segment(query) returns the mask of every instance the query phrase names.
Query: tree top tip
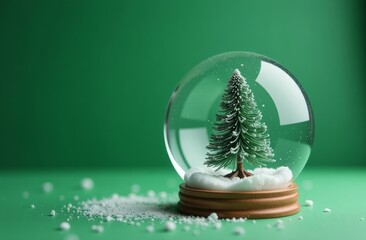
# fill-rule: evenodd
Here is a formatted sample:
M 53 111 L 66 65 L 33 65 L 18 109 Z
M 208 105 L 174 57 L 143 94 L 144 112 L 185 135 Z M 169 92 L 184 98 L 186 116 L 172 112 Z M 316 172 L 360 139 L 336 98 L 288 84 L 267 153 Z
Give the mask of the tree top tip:
M 234 71 L 234 74 L 240 75 L 241 77 L 241 71 L 240 73 L 239 69 L 236 68 Z
M 245 78 L 242 76 L 240 71 L 238 70 L 240 69 L 235 69 L 233 73 L 233 75 L 236 75 L 240 78 L 244 80 Z

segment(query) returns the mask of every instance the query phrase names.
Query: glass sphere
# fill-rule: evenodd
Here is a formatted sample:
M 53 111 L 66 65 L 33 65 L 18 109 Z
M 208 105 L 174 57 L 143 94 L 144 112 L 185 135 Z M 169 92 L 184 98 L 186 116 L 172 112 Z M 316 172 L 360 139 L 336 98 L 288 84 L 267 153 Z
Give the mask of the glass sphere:
M 289 167 L 293 174 L 293 178 L 297 177 L 304 167 L 310 155 L 314 134 L 314 127 L 312 110 L 308 99 L 302 87 L 293 75 L 282 66 L 273 60 L 258 54 L 247 52 L 228 52 L 211 57 L 195 66 L 179 83 L 171 96 L 166 113 L 164 128 L 164 134 L 167 151 L 171 161 L 178 174 L 183 178 L 186 171 L 193 167 L 203 167 L 206 160 L 207 147 L 220 106 L 221 99 L 227 86 L 229 80 L 235 69 L 239 70 L 251 89 L 258 107 L 262 114 L 262 120 L 266 125 L 274 155 L 275 162 L 267 164 L 267 167 L 274 168 L 285 166 Z M 258 167 L 249 164 L 244 161 L 245 169 L 251 169 Z

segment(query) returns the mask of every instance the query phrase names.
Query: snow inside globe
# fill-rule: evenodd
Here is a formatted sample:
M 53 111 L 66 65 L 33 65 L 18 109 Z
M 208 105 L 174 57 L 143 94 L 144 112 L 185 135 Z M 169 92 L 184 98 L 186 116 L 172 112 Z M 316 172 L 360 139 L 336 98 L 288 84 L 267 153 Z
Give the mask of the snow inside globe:
M 181 80 L 171 96 L 167 109 L 164 126 L 164 134 L 167 151 L 171 161 L 178 174 L 184 179 L 185 183 L 191 187 L 199 189 L 241 191 L 261 191 L 285 188 L 290 185 L 303 169 L 310 156 L 314 133 L 313 116 L 309 101 L 302 87 L 293 75 L 281 65 L 267 57 L 255 53 L 243 52 L 229 52 L 211 57 L 200 63 L 187 73 L 185 77 Z

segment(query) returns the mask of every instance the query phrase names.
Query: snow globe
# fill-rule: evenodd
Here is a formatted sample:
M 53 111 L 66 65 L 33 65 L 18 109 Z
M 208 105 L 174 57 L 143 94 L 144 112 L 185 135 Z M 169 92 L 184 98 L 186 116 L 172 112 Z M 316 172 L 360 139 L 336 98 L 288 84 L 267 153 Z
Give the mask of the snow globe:
M 180 186 L 178 208 L 182 213 L 199 216 L 208 216 L 214 212 L 221 218 L 245 217 L 250 218 L 266 218 L 292 215 L 300 211 L 298 200 L 298 189 L 294 181 L 304 167 L 310 155 L 314 134 L 313 116 L 310 103 L 302 87 L 293 75 L 281 65 L 269 58 L 255 53 L 243 52 L 228 52 L 211 57 L 200 63 L 187 73 L 175 89 L 169 101 L 164 124 L 164 134 L 167 151 L 171 161 L 178 174 L 185 180 Z

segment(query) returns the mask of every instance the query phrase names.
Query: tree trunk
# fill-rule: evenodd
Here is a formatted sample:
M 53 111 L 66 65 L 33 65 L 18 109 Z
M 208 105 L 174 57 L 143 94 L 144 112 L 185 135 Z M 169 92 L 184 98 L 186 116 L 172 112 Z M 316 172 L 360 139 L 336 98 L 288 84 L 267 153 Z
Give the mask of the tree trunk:
M 243 163 L 239 156 L 237 156 L 237 165 L 236 170 L 224 176 L 225 177 L 231 179 L 238 177 L 242 179 L 243 178 L 252 176 L 253 174 L 245 170 L 243 166 Z

